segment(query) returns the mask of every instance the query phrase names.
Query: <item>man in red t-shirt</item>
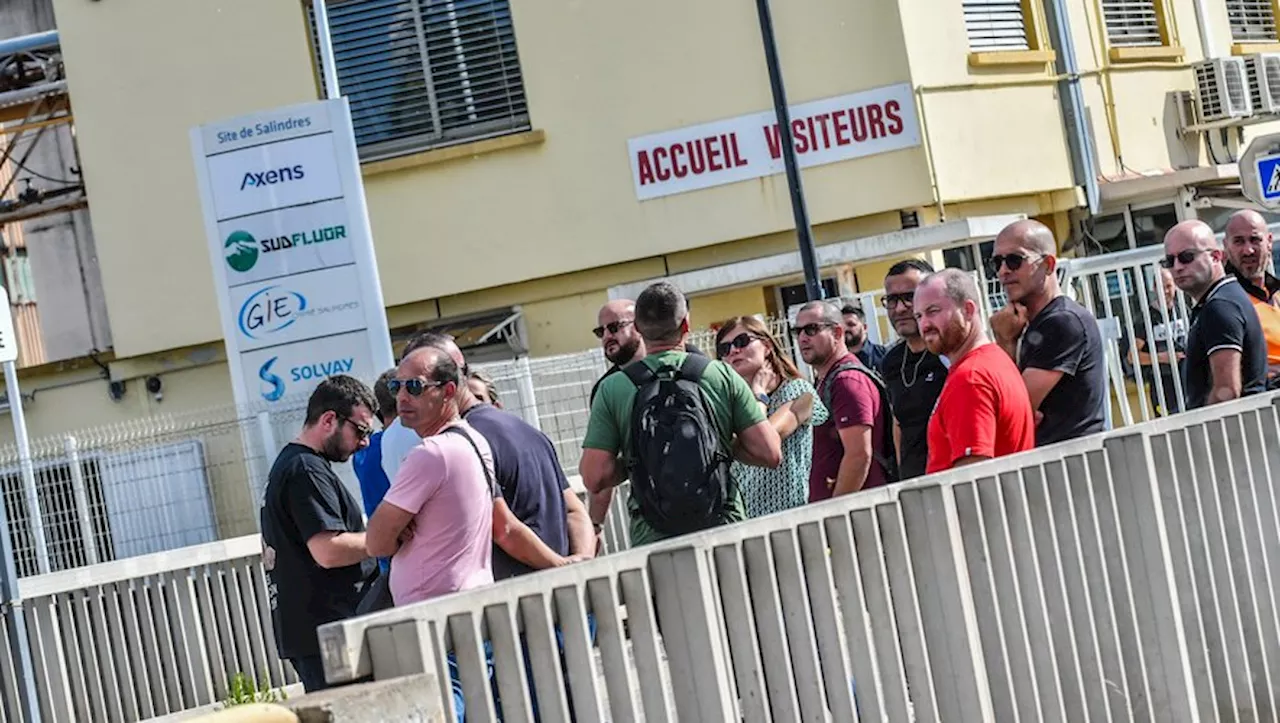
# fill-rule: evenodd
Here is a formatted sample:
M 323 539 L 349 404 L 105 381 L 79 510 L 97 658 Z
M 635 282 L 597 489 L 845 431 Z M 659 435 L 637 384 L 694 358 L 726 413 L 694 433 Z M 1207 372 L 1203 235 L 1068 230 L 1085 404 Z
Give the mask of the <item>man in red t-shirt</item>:
M 841 309 L 830 302 L 814 301 L 803 306 L 797 316 L 798 344 L 803 360 L 815 369 L 819 398 L 829 401 L 828 421 L 814 429 L 809 501 L 813 502 L 886 484 L 886 471 L 875 456 L 885 449 L 886 434 L 890 434 L 888 411 L 884 406 L 879 388 L 866 372 L 858 369 L 835 370 L 844 363 L 861 364 L 846 346 Z
M 929 423 L 927 435 L 928 455 L 926 473 L 932 473 L 1032 449 L 1035 445 L 1035 423 L 1029 395 L 1018 369 L 1007 353 L 987 339 L 980 316 L 979 292 L 971 276 L 957 269 L 946 269 L 923 280 L 915 291 L 914 308 L 920 331 L 929 351 L 950 359 L 950 370 Z

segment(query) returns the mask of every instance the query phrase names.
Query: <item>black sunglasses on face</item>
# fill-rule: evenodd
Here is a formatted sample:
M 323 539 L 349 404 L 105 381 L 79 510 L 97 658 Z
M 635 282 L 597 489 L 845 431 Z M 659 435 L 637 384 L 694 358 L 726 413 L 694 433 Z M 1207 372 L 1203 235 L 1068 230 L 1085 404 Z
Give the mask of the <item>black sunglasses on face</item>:
M 796 329 L 798 333 L 808 336 L 814 336 L 821 332 L 824 328 L 836 328 L 838 325 L 826 322 L 815 322 L 799 327 Z
M 401 388 L 404 388 L 410 396 L 416 397 L 421 395 L 427 388 L 440 387 L 448 382 L 427 382 L 416 378 L 406 380 L 392 379 L 387 381 L 387 388 L 394 395 L 398 394 Z
M 1175 267 L 1175 261 L 1183 265 L 1187 265 L 1193 262 L 1199 254 L 1207 252 L 1207 249 L 1189 249 L 1180 252 L 1175 255 L 1167 255 L 1160 261 L 1160 265 L 1164 268 L 1171 269 Z
M 1016 271 L 1020 269 L 1025 262 L 1033 260 L 1039 257 L 1030 257 L 1017 254 L 1011 254 L 1007 255 L 996 255 L 991 257 L 989 261 L 989 270 L 992 275 L 998 275 L 1002 265 L 1006 266 L 1011 271 Z
M 891 308 L 896 305 L 902 305 L 913 306 L 914 297 L 914 293 L 900 293 L 898 294 L 885 294 L 882 298 L 882 304 L 886 309 Z
M 726 356 L 735 348 L 742 349 L 748 346 L 756 337 L 744 331 L 729 341 L 720 343 L 716 345 L 717 358 L 722 358 Z
M 592 331 L 597 339 L 602 339 L 606 330 L 611 334 L 615 335 L 622 329 L 629 325 L 633 324 L 634 320 L 620 320 L 601 326 L 595 327 Z
M 375 430 L 356 422 L 348 417 L 339 416 L 340 423 L 349 423 L 356 432 L 358 440 L 363 440 L 368 438 L 373 434 Z

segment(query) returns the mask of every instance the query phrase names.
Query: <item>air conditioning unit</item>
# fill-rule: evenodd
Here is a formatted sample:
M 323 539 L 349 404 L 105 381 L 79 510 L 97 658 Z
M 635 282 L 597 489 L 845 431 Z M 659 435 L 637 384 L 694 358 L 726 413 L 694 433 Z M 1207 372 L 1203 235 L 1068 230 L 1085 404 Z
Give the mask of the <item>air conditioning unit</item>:
M 1261 53 L 1244 56 L 1252 108 L 1255 114 L 1280 114 L 1280 53 Z
M 1198 109 L 1201 123 L 1249 117 L 1253 112 L 1244 60 L 1238 57 L 1212 58 L 1193 64 L 1196 82 Z

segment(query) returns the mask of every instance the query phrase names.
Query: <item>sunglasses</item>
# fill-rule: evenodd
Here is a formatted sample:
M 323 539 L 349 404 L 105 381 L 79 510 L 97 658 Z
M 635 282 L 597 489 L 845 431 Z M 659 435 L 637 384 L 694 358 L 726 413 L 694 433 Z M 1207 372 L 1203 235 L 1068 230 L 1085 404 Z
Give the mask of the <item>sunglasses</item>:
M 1160 261 L 1160 265 L 1166 269 L 1171 269 L 1175 267 L 1175 262 L 1184 265 L 1189 265 L 1202 253 L 1208 252 L 1208 249 L 1190 249 L 1179 252 L 1177 255 L 1167 255 Z
M 815 322 L 797 328 L 796 331 L 800 334 L 811 337 L 816 335 L 826 328 L 836 328 L 838 325 L 826 322 Z
M 634 320 L 620 320 L 601 326 L 600 325 L 591 330 L 597 339 L 602 339 L 606 330 L 612 335 L 616 335 L 619 331 L 629 325 L 633 324 Z
M 989 261 L 989 270 L 992 275 L 998 274 L 1002 265 L 1007 267 L 1010 271 L 1016 271 L 1020 269 L 1025 262 L 1033 260 L 1040 257 L 1030 257 L 1017 254 L 1011 254 L 1009 255 L 996 255 L 991 257 Z
M 913 306 L 914 297 L 914 293 L 902 293 L 898 294 L 885 294 L 882 298 L 882 304 L 886 309 L 891 308 L 897 305 Z
M 402 387 L 411 396 L 416 397 L 422 395 L 427 388 L 440 387 L 448 382 L 428 382 L 415 378 L 406 380 L 392 379 L 387 381 L 387 387 L 392 395 L 397 395 Z
M 745 332 L 738 335 L 730 341 L 717 344 L 716 348 L 717 358 L 722 358 L 728 355 L 734 348 L 738 349 L 742 349 L 748 346 L 756 337 Z
M 349 418 L 340 416 L 339 419 L 342 423 L 349 423 L 357 433 L 357 439 L 361 441 L 370 437 L 374 433 L 375 429 L 360 424 Z

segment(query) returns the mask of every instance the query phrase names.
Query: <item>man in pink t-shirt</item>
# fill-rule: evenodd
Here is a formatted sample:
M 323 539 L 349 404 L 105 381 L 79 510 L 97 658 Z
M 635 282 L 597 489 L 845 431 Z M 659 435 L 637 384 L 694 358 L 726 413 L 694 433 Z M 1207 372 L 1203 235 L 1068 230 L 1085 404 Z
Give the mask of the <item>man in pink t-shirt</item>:
M 429 346 L 412 352 L 401 361 L 396 378 L 387 384 L 397 396 L 397 410 L 404 425 L 416 431 L 424 440 L 406 456 L 383 500 L 370 520 L 365 542 L 371 555 L 391 557 L 390 589 L 396 607 L 492 583 L 492 529 L 494 500 L 501 495 L 492 481 L 492 455 L 485 438 L 459 418 L 457 402 L 459 371 L 450 355 Z

